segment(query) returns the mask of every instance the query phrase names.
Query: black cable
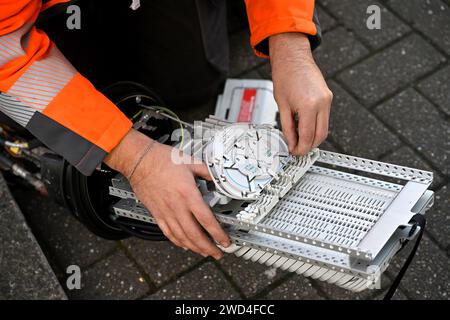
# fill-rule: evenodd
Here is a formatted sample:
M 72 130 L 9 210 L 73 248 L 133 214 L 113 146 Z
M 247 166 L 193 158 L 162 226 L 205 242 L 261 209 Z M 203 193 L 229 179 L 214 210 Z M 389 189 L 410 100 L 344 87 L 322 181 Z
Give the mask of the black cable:
M 411 220 L 414 224 L 410 231 L 409 236 L 413 235 L 417 227 L 420 226 L 420 230 L 417 236 L 416 241 L 409 255 L 398 274 L 391 285 L 383 300 L 391 300 L 397 289 L 402 279 L 414 257 L 420 244 L 425 228 L 426 220 L 422 214 L 415 214 Z
M 125 86 L 135 87 L 133 88 L 139 90 L 152 97 L 152 100 L 156 101 L 160 105 L 164 106 L 163 99 L 162 101 L 161 97 L 156 94 L 155 91 L 144 85 L 140 83 L 133 81 L 128 80 L 124 80 L 122 81 L 118 81 L 102 89 L 102 93 L 108 96 L 112 93 L 110 92 L 118 89 L 116 88 L 125 88 Z M 114 101 L 113 102 L 117 104 L 117 103 L 118 102 Z
M 138 237 L 145 240 L 158 241 L 166 241 L 167 239 L 157 226 L 152 224 L 149 224 L 120 217 L 118 217 L 113 220 L 122 230 L 130 234 L 130 235 Z
M 125 232 L 132 236 L 145 240 L 154 241 L 164 241 L 168 240 L 163 236 L 152 233 L 148 233 L 140 229 L 132 227 L 129 227 L 124 224 L 120 223 L 117 223 L 117 226 Z

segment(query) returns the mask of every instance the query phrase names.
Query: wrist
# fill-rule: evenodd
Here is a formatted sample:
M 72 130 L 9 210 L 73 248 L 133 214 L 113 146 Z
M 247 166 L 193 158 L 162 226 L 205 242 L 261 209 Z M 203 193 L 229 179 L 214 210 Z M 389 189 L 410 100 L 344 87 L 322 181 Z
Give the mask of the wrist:
M 108 165 L 111 168 L 119 172 L 126 177 L 129 177 L 131 174 L 137 161 L 145 151 L 149 144 L 156 143 L 152 139 L 141 133 L 133 129 L 131 129 L 123 138 L 120 142 L 108 155 L 104 160 L 104 163 Z

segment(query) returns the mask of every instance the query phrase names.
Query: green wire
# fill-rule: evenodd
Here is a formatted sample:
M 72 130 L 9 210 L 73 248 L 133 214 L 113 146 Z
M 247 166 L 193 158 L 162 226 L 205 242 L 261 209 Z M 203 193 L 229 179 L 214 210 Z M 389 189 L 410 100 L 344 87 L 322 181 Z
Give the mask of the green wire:
M 144 111 L 142 109 L 134 115 L 131 120 L 132 121 L 133 121 Z
M 171 110 L 165 107 L 161 106 L 149 106 L 151 107 L 165 112 L 177 119 L 179 125 L 181 130 L 181 138 L 180 149 L 182 149 L 184 142 L 184 128 L 183 124 L 177 114 Z

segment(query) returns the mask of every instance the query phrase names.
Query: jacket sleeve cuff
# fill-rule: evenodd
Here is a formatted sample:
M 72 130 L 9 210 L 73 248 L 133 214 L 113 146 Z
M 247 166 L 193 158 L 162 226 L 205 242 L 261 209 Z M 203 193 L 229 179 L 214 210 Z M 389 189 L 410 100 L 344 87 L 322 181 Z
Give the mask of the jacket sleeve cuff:
M 251 31 L 251 45 L 256 55 L 260 57 L 267 58 L 269 57 L 269 51 L 268 38 L 273 35 L 292 32 L 299 32 L 308 35 L 310 40 L 312 49 L 315 49 L 320 43 L 320 35 L 318 32 L 316 25 L 313 21 L 307 19 L 295 17 L 277 17 L 259 23 L 258 25 L 254 25 Z
M 84 174 L 89 175 L 103 161 L 104 157 L 116 147 L 132 126 L 132 122 L 108 99 L 94 88 L 90 82 L 78 73 L 54 99 L 41 114 L 52 121 L 52 127 L 47 120 L 47 126 L 41 125 L 33 131 L 39 131 L 42 140 L 50 148 L 61 155 Z M 52 131 L 52 136 L 47 135 Z M 51 127 L 55 130 L 47 130 Z

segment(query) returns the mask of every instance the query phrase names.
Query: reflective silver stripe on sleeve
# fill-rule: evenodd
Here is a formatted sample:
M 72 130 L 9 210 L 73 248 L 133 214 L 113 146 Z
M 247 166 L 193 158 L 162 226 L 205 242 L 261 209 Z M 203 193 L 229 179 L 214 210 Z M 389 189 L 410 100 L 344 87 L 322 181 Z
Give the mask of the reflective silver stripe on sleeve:
M 20 101 L 38 111 L 43 111 L 75 75 L 77 72 L 69 62 L 65 58 L 54 45 L 45 59 L 35 61 L 15 83 L 7 92 L 9 94 L 19 99 Z
M 28 123 L 28 122 L 36 111 L 36 110 L 26 106 L 26 105 L 21 102 L 16 98 L 11 96 L 4 93 L 0 93 L 0 111 L 7 115 L 9 117 L 14 120 L 21 125 L 25 127 Z

